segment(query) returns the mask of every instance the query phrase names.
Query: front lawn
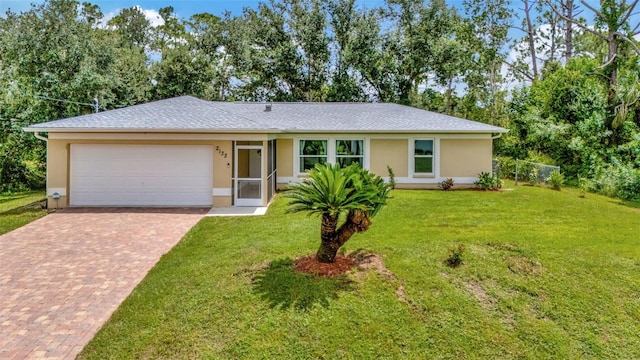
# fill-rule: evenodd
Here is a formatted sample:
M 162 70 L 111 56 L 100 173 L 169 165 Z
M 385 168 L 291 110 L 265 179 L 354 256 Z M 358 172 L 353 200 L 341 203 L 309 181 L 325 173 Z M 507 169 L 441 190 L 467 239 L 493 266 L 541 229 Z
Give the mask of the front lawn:
M 297 274 L 291 269 L 293 259 L 314 252 L 319 244 L 319 217 L 285 214 L 286 199 L 278 198 L 265 217 L 207 218 L 194 227 L 172 251 L 166 254 L 84 350 L 80 358 L 220 358 L 227 359 L 314 358 L 402 359 L 449 358 L 559 358 L 640 358 L 640 209 L 609 198 L 589 194 L 584 199 L 571 189 L 560 192 L 547 189 L 519 186 L 512 191 L 494 192 L 464 191 L 393 191 L 389 204 L 374 220 L 370 231 L 352 238 L 346 245 L 348 252 L 360 249 L 380 254 L 387 270 L 369 270 L 329 279 Z M 444 265 L 449 250 L 461 243 L 465 245 L 464 264 L 456 269 Z
M 30 191 L 18 193 L 0 195 L 0 235 L 20 227 L 45 215 L 47 210 L 43 210 L 40 204 L 45 199 L 45 195 L 44 191 Z

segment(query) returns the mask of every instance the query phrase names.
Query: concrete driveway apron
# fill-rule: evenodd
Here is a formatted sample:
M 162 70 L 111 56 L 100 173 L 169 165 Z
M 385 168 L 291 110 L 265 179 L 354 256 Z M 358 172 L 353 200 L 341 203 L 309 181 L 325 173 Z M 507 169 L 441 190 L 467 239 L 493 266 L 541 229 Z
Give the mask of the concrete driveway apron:
M 35 358 L 72 359 L 82 350 L 112 313 L 142 279 L 164 253 L 170 250 L 206 213 L 208 209 L 70 209 L 51 214 L 0 237 L 0 359 L 30 359 Z

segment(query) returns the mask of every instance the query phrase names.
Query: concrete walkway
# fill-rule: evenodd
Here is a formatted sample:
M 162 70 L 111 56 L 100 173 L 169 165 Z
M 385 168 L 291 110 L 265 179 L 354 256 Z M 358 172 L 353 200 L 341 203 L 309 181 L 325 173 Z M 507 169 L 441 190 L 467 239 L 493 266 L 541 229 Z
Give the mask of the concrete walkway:
M 208 209 L 70 209 L 48 215 L 21 228 L 0 236 L 0 359 L 73 359 L 92 338 L 100 327 L 160 258 L 178 242 L 186 232 L 204 216 Z

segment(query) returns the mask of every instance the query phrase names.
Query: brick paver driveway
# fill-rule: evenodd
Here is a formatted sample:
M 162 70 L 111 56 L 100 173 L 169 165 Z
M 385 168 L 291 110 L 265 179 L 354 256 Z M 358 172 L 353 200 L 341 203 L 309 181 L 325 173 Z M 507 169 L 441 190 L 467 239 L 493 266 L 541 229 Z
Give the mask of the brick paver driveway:
M 205 209 L 71 209 L 48 215 L 8 234 L 0 236 L 0 359 L 47 358 L 66 359 L 75 357 L 163 254 L 172 248 L 190 228 L 206 214 Z

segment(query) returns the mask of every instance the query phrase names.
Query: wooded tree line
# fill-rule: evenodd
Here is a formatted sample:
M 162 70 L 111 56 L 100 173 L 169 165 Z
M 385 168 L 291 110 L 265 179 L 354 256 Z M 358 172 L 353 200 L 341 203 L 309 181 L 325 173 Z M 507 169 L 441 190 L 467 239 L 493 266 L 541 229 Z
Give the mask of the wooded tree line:
M 527 159 L 560 165 L 568 179 L 589 178 L 593 189 L 628 198 L 640 196 L 640 64 L 639 23 L 634 13 L 638 0 L 604 0 L 597 6 L 582 0 L 494 0 L 464 1 L 464 11 L 458 11 L 443 0 L 389 0 L 379 8 L 365 9 L 352 0 L 270 0 L 236 15 L 196 14 L 187 19 L 178 17 L 170 6 L 159 10 L 163 25 L 153 26 L 139 7 L 122 9 L 117 16 L 107 20 L 97 5 L 70 0 L 49 0 L 22 13 L 8 13 L 0 19 L 0 191 L 43 185 L 44 143 L 19 130 L 29 124 L 92 112 L 92 99 L 98 98 L 102 111 L 185 94 L 211 100 L 230 101 L 373 101 L 401 103 L 509 128 L 510 132 L 496 142 L 496 150 L 508 171 L 511 158 Z

